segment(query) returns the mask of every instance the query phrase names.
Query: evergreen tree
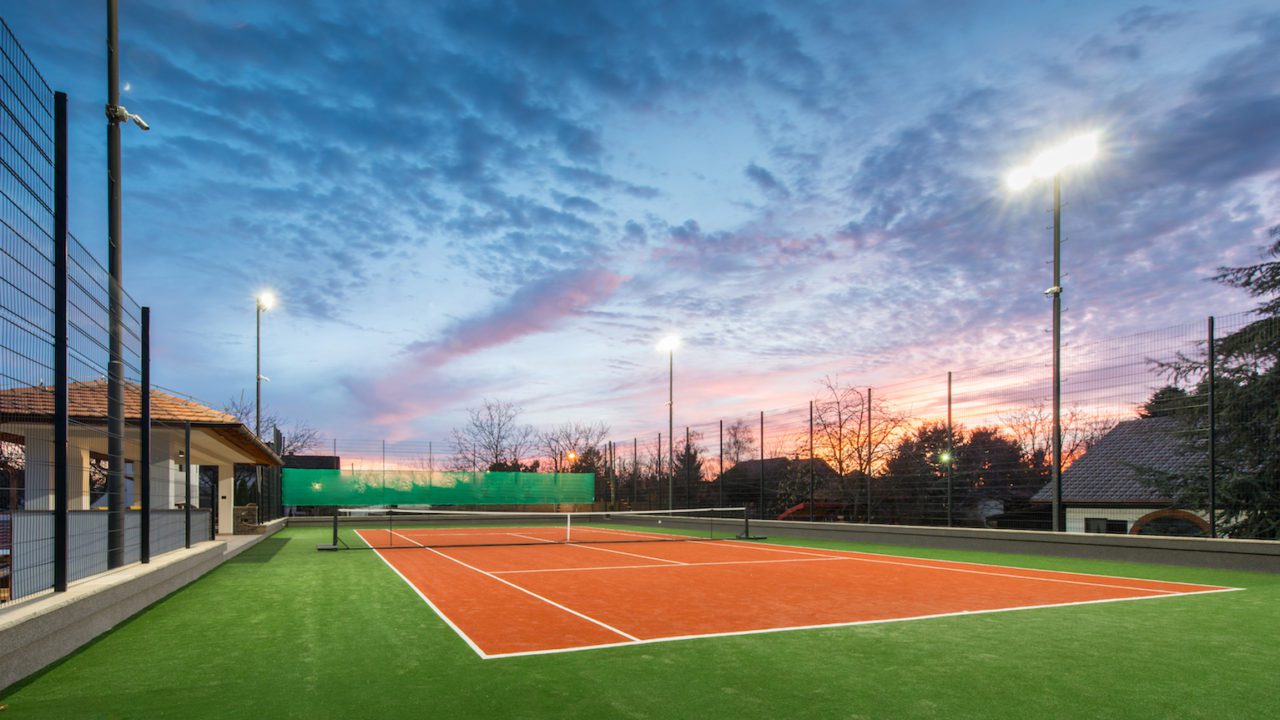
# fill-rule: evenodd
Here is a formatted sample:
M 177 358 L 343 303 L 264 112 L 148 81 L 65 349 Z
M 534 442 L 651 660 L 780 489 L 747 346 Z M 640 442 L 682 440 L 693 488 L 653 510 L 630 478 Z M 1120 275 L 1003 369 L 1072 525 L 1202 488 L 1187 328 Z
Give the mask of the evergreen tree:
M 1216 346 L 1214 384 L 1217 424 L 1216 452 L 1217 500 L 1220 532 L 1230 537 L 1280 539 L 1280 400 L 1280 291 L 1280 224 L 1269 231 L 1272 242 L 1267 254 L 1276 259 L 1249 266 L 1220 269 L 1214 280 L 1244 290 L 1263 301 L 1255 310 L 1256 320 L 1220 339 Z M 1181 356 L 1163 367 L 1177 383 L 1193 383 L 1199 402 L 1176 413 L 1194 432 L 1185 433 L 1196 455 L 1205 459 L 1195 471 L 1178 476 L 1147 478 L 1148 482 L 1171 495 L 1180 506 L 1203 509 L 1208 505 L 1207 429 L 1208 419 L 1204 409 L 1208 391 L 1208 375 L 1205 359 Z

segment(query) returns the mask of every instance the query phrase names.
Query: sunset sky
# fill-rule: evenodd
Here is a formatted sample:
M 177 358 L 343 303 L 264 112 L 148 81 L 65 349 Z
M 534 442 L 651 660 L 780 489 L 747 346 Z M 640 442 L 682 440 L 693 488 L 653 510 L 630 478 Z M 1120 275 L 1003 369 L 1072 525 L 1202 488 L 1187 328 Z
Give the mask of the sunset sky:
M 685 338 L 676 358 L 677 424 L 806 403 L 829 373 L 866 386 L 1047 351 L 1051 245 L 1048 184 L 1010 194 L 1002 177 L 1045 145 L 1083 130 L 1102 130 L 1101 158 L 1064 178 L 1065 337 L 1076 344 L 1250 308 L 1250 298 L 1207 281 L 1216 267 L 1260 261 L 1267 227 L 1280 222 L 1280 14 L 1270 2 L 693 2 L 444 2 L 233 0 L 123 0 L 121 18 L 123 103 L 154 129 L 124 128 L 125 279 L 130 295 L 153 308 L 155 381 L 218 406 L 254 386 L 254 292 L 270 287 L 281 301 L 264 319 L 264 396 L 271 407 L 342 438 L 445 439 L 467 409 L 486 397 L 518 402 L 532 424 L 604 420 L 622 437 L 666 428 L 667 363 L 654 344 L 669 332 Z M 71 95 L 71 229 L 84 243 L 106 251 L 104 4 L 99 0 L 0 0 L 0 12 L 52 86 Z

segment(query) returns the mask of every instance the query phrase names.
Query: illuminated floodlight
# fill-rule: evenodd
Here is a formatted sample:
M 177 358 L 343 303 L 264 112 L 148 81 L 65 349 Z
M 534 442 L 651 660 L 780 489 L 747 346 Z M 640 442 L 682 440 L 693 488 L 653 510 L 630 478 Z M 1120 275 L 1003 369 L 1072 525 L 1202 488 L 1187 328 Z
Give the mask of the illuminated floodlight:
M 1095 160 L 1099 152 L 1101 132 L 1095 131 L 1077 136 L 1061 144 L 1043 151 L 1036 156 L 1029 164 L 1015 168 L 1006 175 L 1006 185 L 1013 191 L 1022 190 L 1035 180 L 1053 177 L 1070 167 L 1085 165 Z
M 950 463 L 952 459 L 951 453 L 947 451 L 944 451 L 939 454 L 938 458 L 940 463 L 945 465 Z
M 260 309 L 265 310 L 270 310 L 276 302 L 275 294 L 268 290 L 264 290 L 257 295 L 257 303 Z
M 677 349 L 680 343 L 680 337 L 676 335 L 669 335 L 660 340 L 655 349 L 661 352 L 672 352 Z

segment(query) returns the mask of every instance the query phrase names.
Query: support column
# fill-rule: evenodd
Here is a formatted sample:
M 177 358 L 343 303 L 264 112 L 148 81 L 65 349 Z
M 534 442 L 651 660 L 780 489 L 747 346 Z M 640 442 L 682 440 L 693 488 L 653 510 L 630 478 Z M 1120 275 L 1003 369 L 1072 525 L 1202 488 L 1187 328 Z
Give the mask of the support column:
M 25 485 L 23 493 L 25 509 L 31 511 L 46 511 L 53 510 L 53 479 L 55 467 L 54 458 L 53 426 L 34 426 L 23 427 L 25 462 L 24 477 Z
M 218 534 L 232 534 L 234 530 L 234 493 L 235 489 L 234 464 L 218 464 L 218 492 L 217 496 L 218 514 L 217 530 Z

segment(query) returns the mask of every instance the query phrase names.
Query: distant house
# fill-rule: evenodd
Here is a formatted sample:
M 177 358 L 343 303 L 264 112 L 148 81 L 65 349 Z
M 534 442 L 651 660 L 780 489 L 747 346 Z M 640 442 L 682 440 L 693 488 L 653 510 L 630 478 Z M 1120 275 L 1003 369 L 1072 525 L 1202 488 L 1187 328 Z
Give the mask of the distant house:
M 1208 533 L 1207 515 L 1173 508 L 1173 499 L 1141 482 L 1143 470 L 1172 474 L 1191 472 L 1204 459 L 1188 449 L 1178 435 L 1185 427 L 1173 417 L 1151 417 L 1123 421 L 1062 472 L 1062 492 L 1066 518 L 1065 530 L 1072 532 L 1177 535 L 1203 535 Z M 1049 482 L 1030 499 L 1037 504 L 1052 503 L 1054 490 Z
M 830 518 L 845 507 L 841 476 L 823 460 L 776 457 L 762 460 L 748 460 L 739 462 L 724 473 L 723 478 L 725 502 L 730 505 L 757 506 L 763 493 L 765 507 L 769 514 L 779 519 L 808 519 L 809 513 L 808 482 L 812 471 L 814 487 L 814 516 L 820 518 Z

